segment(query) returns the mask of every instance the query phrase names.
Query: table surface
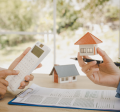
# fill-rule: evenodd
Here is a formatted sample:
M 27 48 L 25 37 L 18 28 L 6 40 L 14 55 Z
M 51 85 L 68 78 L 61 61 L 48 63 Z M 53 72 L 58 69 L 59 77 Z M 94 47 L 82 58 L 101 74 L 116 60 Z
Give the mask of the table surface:
M 34 80 L 31 82 L 30 82 L 29 86 L 25 87 L 27 88 L 33 83 L 37 84 L 38 85 L 43 87 L 54 88 L 71 89 L 94 89 L 99 90 L 97 89 L 102 90 L 115 90 L 115 88 L 108 87 L 97 85 L 95 84 L 91 81 L 85 76 L 79 76 L 77 77 L 77 81 L 72 83 L 64 83 L 60 84 L 56 83 L 53 82 L 53 76 L 49 76 L 48 74 L 39 74 L 35 73 L 33 74 L 34 76 Z M 3 99 L 1 100 L 0 101 L 0 112 L 49 112 L 47 111 L 52 112 L 80 112 L 100 112 L 100 111 L 92 110 L 70 109 L 57 108 L 45 107 L 41 107 L 25 106 L 9 105 L 8 106 L 8 102 L 14 98 L 16 94 L 20 92 L 20 90 L 18 90 L 18 91 L 13 94 L 12 94 L 8 92 L 7 93 Z M 108 112 L 106 111 L 101 111 L 103 112 Z

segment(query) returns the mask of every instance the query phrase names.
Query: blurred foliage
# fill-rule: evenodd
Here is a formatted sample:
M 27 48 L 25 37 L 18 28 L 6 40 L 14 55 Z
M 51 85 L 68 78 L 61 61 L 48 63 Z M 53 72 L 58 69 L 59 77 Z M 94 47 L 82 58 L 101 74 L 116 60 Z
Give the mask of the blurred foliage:
M 120 9 L 118 9 L 118 7 L 110 5 L 106 7 L 106 14 L 105 15 L 107 23 L 108 22 L 112 22 L 120 20 L 119 19 L 119 15 Z
M 1 49 L 6 47 L 18 45 L 20 43 L 28 42 L 29 41 L 33 41 L 34 39 L 32 35 L 22 35 L 14 34 L 11 34 L 7 35 L 0 35 L 0 47 Z
M 47 31 L 49 28 L 50 30 L 51 25 L 53 25 L 53 18 L 51 15 L 52 9 L 53 11 L 53 5 L 51 10 L 51 1 L 39 0 L 4 0 L 0 0 L 0 31 L 2 32 L 11 31 L 15 32 L 14 31 L 36 32 L 40 32 Z M 16 34 L 10 35 L 12 34 L 8 35 L 0 35 L 0 47 L 2 48 L 6 46 L 18 45 L 17 44 L 19 43 L 34 40 L 34 36 L 33 38 L 32 35 L 14 35 Z M 48 12 L 47 8 L 49 8 L 50 9 Z
M 14 31 L 37 31 L 37 29 L 40 29 L 38 31 L 44 31 L 45 28 L 47 28 L 46 23 L 46 17 L 47 19 L 51 18 L 47 15 L 50 13 L 50 9 L 49 12 L 46 7 L 51 7 L 47 5 L 51 3 L 49 1 L 49 3 L 44 0 L 0 0 L 0 29 L 9 31 L 11 30 Z M 45 25 L 41 25 L 45 27 L 40 27 L 41 23 Z M 51 21 L 49 20 L 48 20 L 49 22 Z M 38 27 L 39 24 L 39 28 Z
M 51 30 L 52 32 L 53 28 L 53 0 L 0 0 L 0 31 L 4 32 L 8 31 L 12 31 L 39 32 L 45 32 Z M 110 0 L 57 0 L 57 33 L 59 34 L 66 31 L 74 31 L 74 30 L 84 26 L 87 22 L 95 23 L 98 24 L 107 22 L 111 22 L 115 21 L 119 19 L 118 14 L 120 9 L 110 6 L 109 3 Z M 8 46 L 16 45 L 22 42 L 30 41 L 34 39 L 34 37 L 29 35 L 19 35 L 16 34 L 12 35 L 0 35 L 0 40 L 1 48 Z
M 90 21 L 90 22 L 94 23 L 98 23 L 101 22 L 100 16 L 101 17 L 102 17 L 105 10 L 104 10 L 106 5 L 110 0 L 65 0 L 67 1 L 63 0 L 58 0 L 57 5 L 57 32 L 60 33 L 64 31 L 68 30 L 72 31 L 78 28 L 79 27 L 85 26 L 84 25 L 85 23 Z M 76 1 L 76 3 L 74 2 Z M 79 8 L 76 8 L 77 7 Z
M 80 11 L 78 11 L 74 10 L 74 6 L 71 5 L 70 2 L 66 2 L 65 0 L 58 0 L 57 5 L 57 33 L 60 33 L 66 30 L 66 29 L 73 30 L 79 27 L 80 25 L 76 23 L 77 19 L 81 16 L 78 15 L 80 15 Z

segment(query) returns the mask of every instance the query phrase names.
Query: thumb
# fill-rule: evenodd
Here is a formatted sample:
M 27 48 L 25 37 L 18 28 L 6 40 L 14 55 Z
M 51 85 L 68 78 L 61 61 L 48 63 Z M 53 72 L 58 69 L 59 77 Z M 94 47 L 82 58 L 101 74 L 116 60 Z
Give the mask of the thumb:
M 104 62 L 111 63 L 109 62 L 113 62 L 110 57 L 106 54 L 107 53 L 98 47 L 97 49 L 97 53 L 103 58 Z

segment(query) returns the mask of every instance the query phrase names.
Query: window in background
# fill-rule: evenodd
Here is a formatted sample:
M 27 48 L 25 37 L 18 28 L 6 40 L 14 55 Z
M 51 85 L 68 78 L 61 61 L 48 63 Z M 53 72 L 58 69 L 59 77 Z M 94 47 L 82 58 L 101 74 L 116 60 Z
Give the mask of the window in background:
M 119 5 L 119 0 L 100 0 L 100 2 L 95 0 L 85 0 L 71 0 L 73 1 L 67 0 L 58 0 L 57 3 L 57 20 L 56 18 L 57 25 L 57 29 L 56 46 L 57 58 L 56 63 L 59 64 L 63 65 L 66 64 L 75 64 L 77 68 L 81 75 L 85 75 L 86 74 L 82 73 L 77 61 L 70 59 L 72 57 L 77 57 L 77 55 L 79 51 L 79 46 L 74 45 L 74 43 L 82 37 L 85 33 L 90 32 L 104 42 L 100 44 L 97 46 L 104 50 L 105 50 L 108 55 L 110 56 L 113 61 L 118 61 L 119 37 L 119 17 L 120 9 L 118 3 Z M 90 56 L 94 59 L 100 59 L 102 58 L 98 55 L 94 55 L 96 56 Z M 91 49 L 87 50 L 86 48 L 86 51 L 93 52 L 93 50 Z M 83 48 L 82 51 L 83 52 L 84 52 Z
M 42 66 L 41 68 L 34 71 L 35 72 L 44 73 L 48 73 L 51 71 L 53 64 L 53 60 L 54 42 L 53 44 L 54 36 L 53 30 L 54 28 L 54 20 L 53 18 L 54 4 L 52 0 L 7 0 L 3 0 L 5 1 L 0 1 L 0 50 L 0 57 L 1 55 L 0 62 L 0 66 L 3 67 L 8 68 L 8 67 L 12 61 L 24 51 L 28 46 L 32 47 L 35 43 L 37 41 L 39 41 L 45 44 L 51 48 L 51 52 L 49 54 L 42 62 Z
M 101 0 L 100 2 L 95 0 L 91 1 L 91 0 L 84 1 L 84 0 L 46 0 L 5 0 L 0 2 L 0 50 L 1 59 L 0 61 L 0 65 L 7 68 L 9 64 L 13 61 L 15 57 L 19 56 L 19 55 L 27 46 L 31 46 L 38 40 L 44 43 L 50 47 L 52 51 L 50 53 L 42 63 L 43 67 L 35 71 L 41 73 L 50 73 L 51 69 L 52 69 L 53 63 L 58 64 L 75 64 L 77 68 L 81 75 L 86 75 L 82 73 L 77 61 L 70 59 L 72 57 L 77 57 L 77 53 L 79 52 L 79 46 L 75 46 L 74 43 L 82 36 L 88 31 L 103 41 L 103 43 L 98 45 L 100 48 L 106 51 L 108 55 L 112 58 L 113 61 L 118 61 L 118 54 L 119 22 L 119 0 Z M 91 57 L 97 59 L 101 59 L 101 57 L 97 55 Z M 57 16 L 55 23 L 55 11 Z M 53 16 L 53 11 L 54 13 L 54 19 Z M 55 7 L 55 2 L 57 4 Z M 56 34 L 56 39 L 54 38 Z M 53 55 L 54 52 L 54 56 Z M 54 57 L 54 61 L 53 58 Z
M 5 32 L 13 31 L 14 32 L 28 32 L 28 34 L 31 34 L 31 32 L 38 33 L 43 32 L 41 33 L 47 32 L 49 33 L 53 31 L 53 2 L 50 0 L 13 0 L 7 1 L 9 0 L 3 0 L 5 1 L 0 1 L 0 31 L 4 33 Z

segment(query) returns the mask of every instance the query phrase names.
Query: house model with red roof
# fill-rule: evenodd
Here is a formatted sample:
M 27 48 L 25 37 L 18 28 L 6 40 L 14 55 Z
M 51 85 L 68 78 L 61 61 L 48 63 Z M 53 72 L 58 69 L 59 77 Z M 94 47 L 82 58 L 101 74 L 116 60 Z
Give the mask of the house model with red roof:
M 97 44 L 102 43 L 102 41 L 90 33 L 88 32 L 76 42 L 75 45 L 79 45 L 80 53 L 81 56 L 90 55 L 96 55 L 97 53 L 97 49 L 96 51 L 97 45 Z

